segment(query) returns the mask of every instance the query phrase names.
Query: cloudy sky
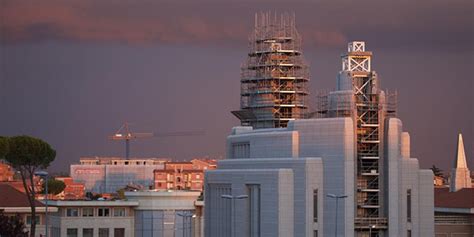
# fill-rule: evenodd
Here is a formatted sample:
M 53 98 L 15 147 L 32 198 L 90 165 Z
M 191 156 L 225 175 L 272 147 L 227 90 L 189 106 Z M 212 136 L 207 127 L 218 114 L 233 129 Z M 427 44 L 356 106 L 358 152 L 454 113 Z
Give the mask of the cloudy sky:
M 232 127 L 240 122 L 229 113 L 239 107 L 239 82 L 240 64 L 244 61 L 248 50 L 247 39 L 253 25 L 254 13 L 262 11 L 295 12 L 298 30 L 302 34 L 304 55 L 311 67 L 311 92 L 334 88 L 336 75 L 340 68 L 340 54 L 344 52 L 347 42 L 353 40 L 365 40 L 368 49 L 374 52 L 373 67 L 380 75 L 382 87 L 399 93 L 399 116 L 412 139 L 412 156 L 419 158 L 422 168 L 434 164 L 446 170 L 451 166 L 458 133 L 462 131 L 470 164 L 474 170 L 474 137 L 473 118 L 474 112 L 473 77 L 471 71 L 474 67 L 474 2 L 469 0 L 442 1 L 438 0 L 404 1 L 363 0 L 359 1 L 272 1 L 260 0 L 246 1 L 191 0 L 165 1 L 146 0 L 134 1 L 93 0 L 67 1 L 44 0 L 40 1 L 0 0 L 0 134 L 9 136 L 23 134 L 37 136 L 51 143 L 58 153 L 51 169 L 57 171 L 68 171 L 68 165 L 83 156 L 100 156 L 123 155 L 124 144 L 106 139 L 128 120 L 134 132 L 206 131 L 203 136 L 154 138 L 131 142 L 132 156 L 172 157 L 179 160 L 197 156 L 224 157 L 225 138 Z

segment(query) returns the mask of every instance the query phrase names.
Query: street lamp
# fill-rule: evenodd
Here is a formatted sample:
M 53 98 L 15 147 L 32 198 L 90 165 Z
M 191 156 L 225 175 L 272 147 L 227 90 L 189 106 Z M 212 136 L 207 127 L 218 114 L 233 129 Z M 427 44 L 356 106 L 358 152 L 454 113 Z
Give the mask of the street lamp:
M 48 195 L 47 197 L 48 191 L 48 172 L 44 171 L 38 171 L 33 174 L 36 176 L 38 176 L 43 179 L 43 181 L 45 184 L 45 236 L 48 237 Z M 34 185 L 33 183 L 32 185 Z M 33 218 L 35 218 L 34 216 Z
M 185 222 L 187 218 L 195 218 L 196 216 L 195 214 L 189 213 L 177 213 L 177 215 L 183 217 L 182 228 L 182 236 L 185 237 Z M 190 231 L 192 231 L 192 222 L 190 226 Z
M 332 194 L 328 194 L 325 196 L 332 198 L 334 198 L 336 201 L 336 206 L 335 223 L 335 237 L 337 237 L 337 226 L 338 220 L 337 222 L 338 212 L 338 200 L 341 199 L 349 197 L 346 195 L 338 195 Z
M 369 225 L 369 237 L 372 237 L 372 228 L 375 228 L 377 226 L 373 225 Z
M 235 221 L 236 223 L 235 216 L 235 201 L 238 200 L 247 199 L 248 197 L 248 195 L 240 195 L 236 196 L 228 195 L 221 195 L 221 198 L 228 199 L 232 201 L 231 209 L 232 219 L 231 221 L 232 225 L 232 229 L 231 234 L 232 232 L 232 237 L 235 237 Z

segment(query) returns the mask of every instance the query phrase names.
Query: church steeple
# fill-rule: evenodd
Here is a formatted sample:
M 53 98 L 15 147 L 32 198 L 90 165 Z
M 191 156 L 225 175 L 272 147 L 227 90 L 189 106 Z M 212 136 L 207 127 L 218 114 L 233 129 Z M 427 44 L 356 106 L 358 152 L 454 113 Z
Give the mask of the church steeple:
M 459 134 L 455 160 L 454 162 L 454 166 L 451 173 L 450 191 L 453 192 L 457 191 L 463 188 L 472 188 L 472 182 L 470 176 L 470 172 L 467 166 L 467 164 L 462 135 L 463 134 Z

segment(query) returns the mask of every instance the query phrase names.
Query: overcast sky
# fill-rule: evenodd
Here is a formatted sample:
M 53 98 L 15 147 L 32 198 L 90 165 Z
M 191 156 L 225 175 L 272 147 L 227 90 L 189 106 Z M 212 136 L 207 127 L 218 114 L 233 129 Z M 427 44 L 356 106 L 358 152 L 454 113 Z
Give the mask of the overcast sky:
M 473 126 L 474 90 L 472 71 L 474 67 L 474 1 L 441 1 L 437 0 L 403 1 L 364 0 L 360 1 L 227 1 L 207 0 L 197 1 L 142 1 L 84 0 L 76 1 L 44 0 L 40 1 L 0 0 L 0 134 L 8 136 L 25 134 L 39 137 L 51 143 L 57 151 L 57 157 L 51 168 L 55 171 L 68 171 L 68 165 L 83 156 L 101 156 L 124 155 L 124 144 L 106 139 L 126 121 L 132 122 L 132 131 L 143 132 L 205 131 L 205 135 L 197 137 L 175 137 L 146 139 L 133 141 L 131 147 L 132 156 L 169 157 L 182 160 L 198 156 L 224 157 L 225 139 L 232 127 L 240 123 L 229 112 L 239 108 L 240 66 L 248 53 L 247 38 L 253 27 L 254 13 L 261 11 L 295 12 L 298 29 L 303 38 L 304 55 L 311 68 L 310 88 L 314 98 L 317 91 L 334 88 L 336 75 L 340 68 L 340 54 L 344 52 L 348 41 L 366 40 L 366 48 L 374 52 L 373 67 L 381 78 L 382 87 L 399 93 L 398 114 L 412 139 L 412 156 L 419 158 L 422 167 L 429 167 L 434 164 L 446 170 L 450 168 L 454 158 L 458 132 L 463 133 L 470 168 L 474 171 L 474 130 Z

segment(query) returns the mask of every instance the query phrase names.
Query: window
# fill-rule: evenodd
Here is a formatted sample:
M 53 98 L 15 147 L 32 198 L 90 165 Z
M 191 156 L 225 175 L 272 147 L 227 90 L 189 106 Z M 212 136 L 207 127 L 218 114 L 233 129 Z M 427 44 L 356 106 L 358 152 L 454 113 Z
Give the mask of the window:
M 67 208 L 66 211 L 66 216 L 71 217 L 77 217 L 78 215 L 78 208 Z
M 107 228 L 99 228 L 99 237 L 109 237 L 109 229 Z
M 260 185 L 256 184 L 248 184 L 247 186 L 248 200 L 249 206 L 248 204 L 249 211 L 248 209 L 249 217 L 248 215 L 249 221 L 249 232 L 250 232 L 248 236 L 252 237 L 256 237 L 260 236 L 260 200 L 261 202 L 260 193 Z
M 314 230 L 314 234 L 313 237 L 318 237 L 318 230 Z
M 114 237 L 125 237 L 125 228 L 115 228 L 114 231 Z
M 91 228 L 85 228 L 81 231 L 83 231 L 83 237 L 93 237 L 93 229 Z
M 110 216 L 110 209 L 108 208 L 98 208 L 98 216 L 102 217 L 109 216 Z
M 407 237 L 412 237 L 412 235 L 411 230 L 407 230 Z
M 199 174 L 197 174 L 196 177 L 196 179 L 200 179 L 201 178 Z
M 90 217 L 94 216 L 94 209 L 89 207 L 87 208 L 83 208 L 82 211 L 82 216 L 85 217 Z
M 28 215 L 26 219 L 26 223 L 27 225 L 31 225 L 32 217 L 31 215 Z M 36 224 L 39 225 L 40 223 L 40 216 L 38 215 L 35 216 Z
M 407 192 L 407 222 L 411 222 L 411 207 L 412 209 L 411 204 L 411 189 L 408 189 Z
M 249 158 L 250 156 L 250 143 L 248 142 L 243 142 L 239 143 L 233 143 L 232 146 L 232 158 Z
M 317 189 L 313 191 L 313 218 L 314 222 L 318 222 L 318 191 Z
M 114 216 L 116 217 L 121 216 L 125 216 L 125 208 L 114 208 Z
M 177 182 L 181 182 L 181 178 L 179 177 L 177 177 Z
M 66 232 L 67 233 L 67 237 L 77 237 L 78 235 L 78 229 L 74 228 L 68 228 Z

